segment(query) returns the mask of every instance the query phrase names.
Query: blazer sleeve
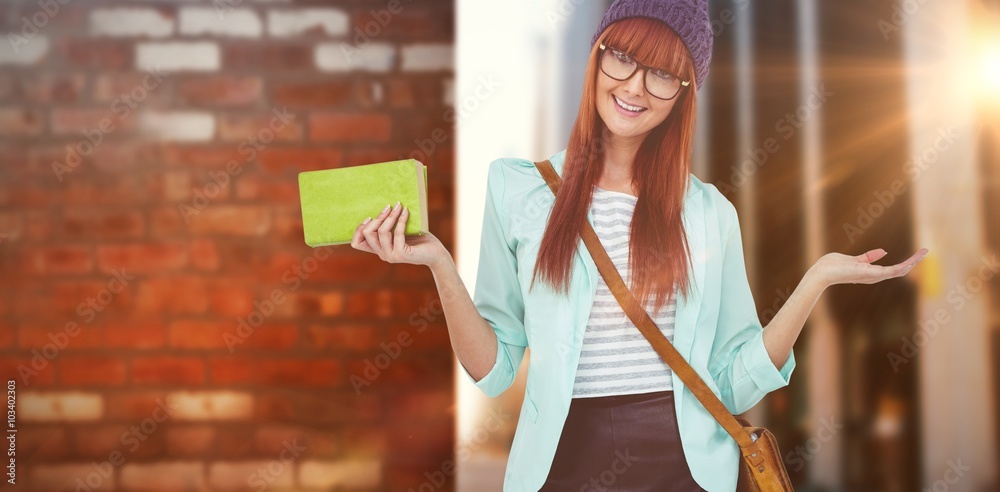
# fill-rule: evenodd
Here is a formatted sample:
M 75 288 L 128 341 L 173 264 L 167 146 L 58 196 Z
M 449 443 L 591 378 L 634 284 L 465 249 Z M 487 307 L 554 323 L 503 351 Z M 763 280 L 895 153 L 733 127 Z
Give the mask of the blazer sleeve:
M 461 370 L 473 384 L 490 397 L 496 397 L 511 386 L 522 361 L 528 344 L 524 326 L 524 304 L 517 276 L 517 263 L 514 246 L 509 242 L 503 212 L 497 207 L 503 203 L 504 183 L 502 158 L 491 162 L 488 175 L 477 277 L 472 300 L 480 314 L 492 328 L 498 339 L 495 363 L 487 375 L 476 381 L 460 361 Z
M 729 220 L 728 234 L 723 236 L 724 246 L 721 293 L 717 331 L 710 358 L 709 369 L 721 392 L 721 399 L 732 413 L 739 414 L 748 410 L 758 403 L 766 394 L 787 385 L 796 363 L 793 350 L 789 354 L 779 371 L 772 362 L 763 343 L 763 328 L 759 320 L 747 277 L 739 222 L 735 207 L 719 192 L 720 205 L 727 213 Z

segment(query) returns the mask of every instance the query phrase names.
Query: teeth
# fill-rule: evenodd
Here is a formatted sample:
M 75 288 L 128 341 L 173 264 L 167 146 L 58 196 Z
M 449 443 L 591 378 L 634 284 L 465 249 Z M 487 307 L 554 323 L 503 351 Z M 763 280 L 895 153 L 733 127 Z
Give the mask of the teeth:
M 646 109 L 638 106 L 633 106 L 626 104 L 615 96 L 613 94 L 613 97 L 618 105 L 627 110 L 634 112 L 639 112 Z

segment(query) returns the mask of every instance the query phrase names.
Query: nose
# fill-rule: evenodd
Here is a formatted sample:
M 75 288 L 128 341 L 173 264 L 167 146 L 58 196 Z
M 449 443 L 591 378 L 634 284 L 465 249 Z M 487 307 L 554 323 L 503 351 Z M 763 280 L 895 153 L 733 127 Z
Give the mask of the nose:
M 641 67 L 638 67 L 631 77 L 623 82 L 625 90 L 630 94 L 641 96 L 644 90 L 645 69 Z

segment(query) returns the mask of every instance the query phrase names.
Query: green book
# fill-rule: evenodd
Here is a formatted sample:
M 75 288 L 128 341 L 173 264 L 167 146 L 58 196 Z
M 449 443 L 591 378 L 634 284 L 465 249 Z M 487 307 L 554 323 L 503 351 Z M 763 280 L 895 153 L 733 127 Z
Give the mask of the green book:
M 368 216 L 375 218 L 387 204 L 395 205 L 397 201 L 409 209 L 404 235 L 422 235 L 428 233 L 427 188 L 427 166 L 414 159 L 400 160 L 323 170 L 302 172 L 298 176 L 304 236 L 306 244 L 312 247 L 346 244 L 350 243 L 357 228 Z

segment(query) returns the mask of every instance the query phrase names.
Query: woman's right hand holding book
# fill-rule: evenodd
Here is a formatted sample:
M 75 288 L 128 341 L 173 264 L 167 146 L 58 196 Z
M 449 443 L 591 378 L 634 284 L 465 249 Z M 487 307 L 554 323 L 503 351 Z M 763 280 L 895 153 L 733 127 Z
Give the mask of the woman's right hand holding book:
M 408 210 L 397 202 L 394 208 L 387 206 L 377 217 L 367 219 L 358 225 L 350 245 L 355 249 L 376 254 L 383 260 L 390 263 L 404 263 L 426 265 L 432 268 L 444 261 L 453 261 L 450 254 L 437 237 L 429 232 L 419 236 L 405 236 L 404 231 L 409 215 Z

